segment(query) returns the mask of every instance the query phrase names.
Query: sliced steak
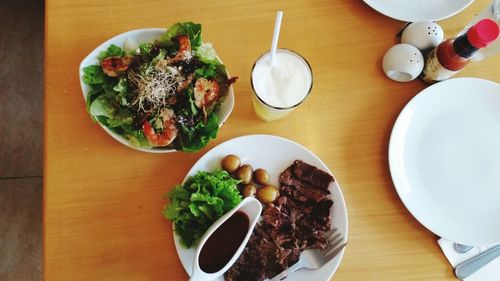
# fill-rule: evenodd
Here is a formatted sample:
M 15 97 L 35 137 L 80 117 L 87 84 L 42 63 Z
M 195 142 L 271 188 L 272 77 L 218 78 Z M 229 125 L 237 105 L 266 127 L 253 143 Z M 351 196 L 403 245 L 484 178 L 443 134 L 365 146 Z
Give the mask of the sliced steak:
M 311 200 L 317 203 L 328 198 L 329 193 L 328 186 L 333 180 L 332 176 L 312 166 L 301 161 L 297 160 L 280 175 L 280 184 L 289 188 L 284 191 L 300 201 L 304 201 Z
M 266 205 L 262 215 L 262 220 L 255 228 L 245 249 L 237 261 L 225 274 L 225 281 L 261 281 L 275 276 L 298 261 L 302 250 L 312 248 L 325 249 L 328 245 L 328 241 L 324 237 L 326 231 L 330 229 L 330 209 L 334 202 L 329 197 L 328 185 L 334 180 L 331 175 L 297 159 L 293 164 L 280 174 L 280 197 L 273 203 Z
M 334 179 L 330 174 L 319 169 L 300 160 L 296 160 L 293 165 L 293 171 L 298 178 L 303 181 L 309 182 L 315 186 L 320 187 L 327 189 L 329 185 Z

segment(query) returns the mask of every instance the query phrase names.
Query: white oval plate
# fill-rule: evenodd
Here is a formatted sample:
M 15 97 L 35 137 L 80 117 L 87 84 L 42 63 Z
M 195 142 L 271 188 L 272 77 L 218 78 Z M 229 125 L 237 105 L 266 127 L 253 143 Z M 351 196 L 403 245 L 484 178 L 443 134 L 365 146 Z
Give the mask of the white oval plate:
M 422 91 L 407 104 L 396 120 L 389 143 L 389 164 L 393 182 L 402 201 L 415 218 L 433 233 L 452 241 L 467 245 L 487 245 L 500 243 L 500 84 L 485 80 L 473 78 L 457 78 L 435 84 Z
M 316 156 L 304 147 L 294 142 L 284 138 L 268 135 L 248 135 L 229 140 L 213 148 L 197 161 L 187 174 L 185 180 L 190 176 L 194 175 L 198 171 L 212 171 L 220 168 L 220 162 L 225 155 L 234 154 L 238 155 L 243 163 L 247 163 L 251 165 L 255 168 L 264 168 L 270 173 L 270 183 L 279 187 L 279 174 L 294 162 L 293 161 L 298 159 L 315 166 L 322 170 L 332 174 L 326 165 Z M 332 219 L 332 226 L 337 227 L 344 238 L 344 242 L 347 241 L 348 227 L 347 211 L 344 199 L 339 184 L 336 179 L 329 187 L 334 204 L 331 209 Z M 330 280 L 339 265 L 344 253 L 345 247 L 337 257 L 333 259 L 319 269 L 311 271 L 303 270 L 289 275 L 287 281 L 314 280 Z M 192 263 L 195 253 L 195 247 L 187 249 L 181 245 L 178 237 L 174 232 L 174 241 L 178 255 L 185 270 L 190 275 L 192 271 Z M 220 277 L 217 281 L 223 281 L 224 277 Z
M 152 42 L 166 32 L 166 29 L 162 28 L 149 28 L 147 29 L 141 29 L 129 31 L 115 36 L 100 45 L 84 58 L 80 64 L 79 69 L 80 83 L 84 99 L 86 101 L 88 92 L 91 90 L 91 87 L 83 82 L 83 68 L 92 65 L 99 64 L 99 61 L 97 57 L 101 51 L 105 51 L 112 43 L 123 48 L 124 43 L 127 39 L 139 44 L 147 42 Z M 229 88 L 227 96 L 221 104 L 217 113 L 219 120 L 219 128 L 225 122 L 231 113 L 234 107 L 234 92 L 232 84 Z M 140 151 L 154 153 L 166 153 L 178 151 L 174 149 L 148 148 L 140 148 L 130 145 L 127 140 L 120 135 L 113 132 L 105 126 L 99 123 L 98 123 L 106 132 L 119 142 L 127 146 Z
M 458 13 L 470 5 L 474 0 L 364 0 L 365 3 L 377 11 L 389 17 L 402 21 L 410 22 L 423 21 L 435 21 L 444 19 L 452 16 Z

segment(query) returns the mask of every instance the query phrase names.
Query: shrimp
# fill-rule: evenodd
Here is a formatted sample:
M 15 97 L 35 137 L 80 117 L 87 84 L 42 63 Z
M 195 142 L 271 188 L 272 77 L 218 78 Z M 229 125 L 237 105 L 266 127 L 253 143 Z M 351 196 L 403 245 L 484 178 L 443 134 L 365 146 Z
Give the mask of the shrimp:
M 188 77 L 183 80 L 179 82 L 178 83 L 177 90 L 176 88 L 177 93 L 179 93 L 186 89 L 191 83 L 194 78 L 194 74 L 190 74 Z
M 180 35 L 176 37 L 179 43 L 179 48 L 178 52 L 183 52 L 187 51 L 189 52 L 191 51 L 191 47 L 189 37 L 186 35 Z
M 191 47 L 189 37 L 186 35 L 180 35 L 175 38 L 177 39 L 179 44 L 179 48 L 177 53 L 174 57 L 169 59 L 168 62 L 170 64 L 180 61 L 184 60 L 188 60 L 192 58 L 191 51 Z
M 127 70 L 132 61 L 132 57 L 130 56 L 126 56 L 122 57 L 118 56 L 111 56 L 113 57 L 109 57 L 102 60 L 101 65 L 103 72 L 107 75 L 111 77 L 115 77 L 119 76 L 119 74 Z
M 178 133 L 178 128 L 176 127 L 175 116 L 173 110 L 165 108 L 161 111 L 160 116 L 163 121 L 163 129 L 161 133 L 157 133 L 148 121 L 145 121 L 142 127 L 144 134 L 151 144 L 155 146 L 167 146 L 177 137 Z
M 219 99 L 219 85 L 217 81 L 213 80 L 209 80 L 205 78 L 200 78 L 196 80 L 194 90 L 195 105 L 199 108 L 205 110 L 205 108 L 210 107 L 213 103 Z

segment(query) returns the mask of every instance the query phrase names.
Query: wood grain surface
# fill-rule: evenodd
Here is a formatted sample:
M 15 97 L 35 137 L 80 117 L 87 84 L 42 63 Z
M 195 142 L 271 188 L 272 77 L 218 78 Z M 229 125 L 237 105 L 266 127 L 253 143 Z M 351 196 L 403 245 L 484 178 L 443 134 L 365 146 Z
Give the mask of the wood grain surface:
M 436 237 L 415 220 L 400 201 L 392 183 L 388 169 L 387 150 L 391 129 L 396 117 L 407 102 L 427 85 L 419 80 L 408 83 L 397 83 L 386 78 L 382 71 L 381 60 L 386 50 L 397 42 L 395 35 L 404 24 L 379 14 L 361 1 L 341 0 L 262 1 L 151 1 L 46 0 L 45 68 L 44 219 L 44 281 L 75 280 L 188 280 L 177 257 L 172 238 L 172 225 L 161 216 L 162 208 L 166 202 L 163 195 L 182 179 L 193 164 L 212 147 L 228 139 L 247 134 L 272 134 L 291 139 L 307 147 L 328 165 L 341 185 L 347 203 L 349 218 L 349 246 L 333 280 L 455 280 L 452 270 L 436 243 Z M 188 20 L 203 23 L 203 41 L 212 42 L 232 75 L 240 76 L 234 87 L 237 105 L 216 139 L 198 153 L 151 154 L 135 151 L 118 143 L 92 122 L 86 111 L 79 84 L 78 64 L 92 49 L 114 35 L 133 29 L 152 27 L 167 27 L 173 23 Z M 284 11 L 279 46 L 289 48 L 303 55 L 311 64 L 314 75 L 314 88 L 304 104 L 285 119 L 269 123 L 261 122 L 254 114 L 251 103 L 250 70 L 255 59 L 270 48 L 275 12 L 280 9 Z M 500 55 L 470 66 L 456 76 L 480 77 L 500 83 Z M 441 21 L 446 37 L 453 36 L 475 16 L 489 1 L 477 1 L 457 16 Z

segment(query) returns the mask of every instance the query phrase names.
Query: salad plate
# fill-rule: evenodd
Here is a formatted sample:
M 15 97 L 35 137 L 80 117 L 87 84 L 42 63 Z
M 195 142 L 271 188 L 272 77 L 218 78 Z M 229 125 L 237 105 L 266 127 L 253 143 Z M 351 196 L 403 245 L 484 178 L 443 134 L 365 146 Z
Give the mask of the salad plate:
M 166 33 L 167 29 L 163 28 L 148 28 L 129 31 L 115 36 L 100 45 L 92 51 L 84 58 L 80 64 L 79 69 L 80 84 L 84 99 L 88 102 L 89 95 L 92 91 L 92 86 L 85 83 L 85 68 L 94 65 L 99 65 L 102 58 L 98 57 L 103 53 L 112 45 L 118 46 L 124 50 L 129 49 L 129 53 L 138 48 L 139 44 L 146 43 L 152 43 Z M 91 117 L 111 136 L 120 143 L 137 150 L 152 153 L 166 153 L 178 151 L 178 149 L 167 147 L 151 147 L 135 145 L 128 139 L 107 127 L 93 116 Z M 218 127 L 222 126 L 232 112 L 234 105 L 234 93 L 232 85 L 227 86 L 227 93 L 214 112 L 217 118 Z M 215 59 L 221 64 L 223 63 L 218 56 L 214 53 Z M 202 148 L 201 146 L 190 151 L 195 151 Z M 227 77 L 230 76 L 226 71 Z
M 269 183 L 279 187 L 279 174 L 296 160 L 299 159 L 331 174 L 331 172 L 325 164 L 315 155 L 304 147 L 290 140 L 276 136 L 266 135 L 247 135 L 227 141 L 213 148 L 197 161 L 187 174 L 185 180 L 189 177 L 194 175 L 199 171 L 213 171 L 220 168 L 220 162 L 223 157 L 229 154 L 237 154 L 241 159 L 242 163 L 250 163 L 255 167 L 261 167 L 267 170 L 270 176 Z M 348 222 L 346 205 L 338 182 L 335 180 L 330 184 L 329 189 L 331 193 L 331 198 L 334 203 L 330 210 L 332 226 L 337 227 L 344 240 L 343 242 L 347 241 L 348 231 Z M 308 279 L 313 280 L 330 280 L 333 275 L 339 266 L 345 250 L 345 247 L 337 256 L 322 267 L 316 270 L 308 270 L 298 271 L 288 276 L 287 280 L 294 281 L 304 280 Z M 180 237 L 174 233 L 174 241 L 178 256 L 186 272 L 190 275 L 192 271 L 192 262 L 196 251 L 196 247 L 187 248 L 181 245 Z M 215 280 L 224 281 L 223 276 Z
M 410 22 L 425 21 L 435 21 L 444 19 L 452 16 L 458 13 L 470 5 L 474 0 L 420 0 L 416 1 L 412 0 L 401 0 L 397 1 L 393 0 L 364 0 L 365 3 L 377 11 L 389 17 L 402 21 Z
M 407 104 L 398 117 L 393 128 L 389 145 L 389 163 L 392 179 L 399 196 L 406 207 L 418 221 L 435 234 L 455 242 L 466 245 L 487 245 L 500 243 L 500 171 L 500 85 L 494 82 L 475 78 L 456 78 L 435 84 L 423 90 Z

